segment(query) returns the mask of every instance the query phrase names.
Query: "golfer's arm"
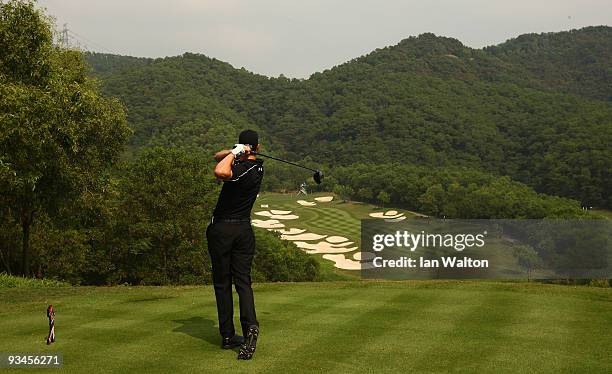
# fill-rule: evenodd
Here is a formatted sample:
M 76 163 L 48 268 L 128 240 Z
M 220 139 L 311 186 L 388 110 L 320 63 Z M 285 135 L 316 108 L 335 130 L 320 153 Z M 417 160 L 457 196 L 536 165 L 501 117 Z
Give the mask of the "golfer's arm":
M 223 150 L 218 152 L 217 152 L 214 157 L 217 162 L 219 162 L 224 159 L 227 155 L 231 153 L 231 150 Z
M 232 167 L 235 157 L 230 151 L 216 166 L 214 170 L 215 177 L 222 180 L 227 180 L 232 178 Z

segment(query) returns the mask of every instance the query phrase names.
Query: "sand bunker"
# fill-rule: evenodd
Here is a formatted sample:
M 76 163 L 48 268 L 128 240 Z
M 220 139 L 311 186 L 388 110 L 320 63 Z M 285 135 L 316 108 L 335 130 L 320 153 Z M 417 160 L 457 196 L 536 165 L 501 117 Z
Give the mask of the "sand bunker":
M 407 218 L 404 216 L 399 216 L 399 217 L 392 219 L 385 219 L 386 222 L 397 222 L 405 220 Z
M 267 204 L 261 204 L 261 208 L 267 208 L 270 206 Z
M 280 210 L 270 210 L 271 213 L 277 215 L 286 215 L 292 213 L 292 211 Z
M 290 220 L 299 219 L 299 216 L 295 215 L 284 215 L 274 214 L 269 216 L 271 217 L 269 218 L 284 220 Z
M 343 254 L 324 254 L 322 258 L 329 260 L 334 261 L 334 265 L 336 268 L 348 270 L 356 270 L 373 268 L 373 265 L 370 263 L 363 263 L 346 258 Z
M 354 244 L 354 242 L 350 241 L 345 242 L 336 244 L 330 244 L 331 247 L 339 248 L 341 247 L 345 247 Z
M 285 225 L 274 219 L 266 220 L 260 220 L 254 219 L 256 220 L 252 220 L 252 225 L 256 227 L 270 229 L 281 228 L 285 227 Z
M 274 214 L 273 211 L 260 211 L 253 214 L 263 216 L 269 217 L 273 219 L 290 220 L 297 219 L 300 217 L 296 215 L 284 214 Z
M 397 219 L 401 217 L 405 217 L 405 215 L 394 210 L 390 210 L 386 212 L 380 212 L 370 213 L 369 216 L 374 218 L 393 219 Z
M 324 197 L 320 197 L 314 198 L 315 201 L 322 202 L 329 202 L 333 200 L 333 196 L 322 196 Z
M 285 240 L 298 241 L 307 241 L 318 240 L 322 239 L 326 237 L 326 235 L 320 235 L 312 233 L 301 233 L 303 234 L 291 235 L 281 235 L 281 239 Z
M 374 253 L 370 252 L 358 252 L 353 255 L 353 258 L 358 261 L 370 261 L 376 257 L 376 256 Z
M 291 228 L 287 230 L 283 229 L 281 229 L 275 230 L 282 234 L 289 235 L 294 235 L 303 233 L 307 230 L 295 228 Z
M 317 204 L 314 202 L 310 202 L 303 200 L 297 200 L 297 203 L 303 206 L 314 206 Z
M 326 240 L 331 243 L 340 243 L 348 241 L 348 239 L 344 237 L 340 236 L 329 236 Z
M 304 249 L 309 254 L 316 254 L 339 253 L 345 253 L 354 251 L 358 249 L 357 247 L 345 248 L 334 247 L 328 243 L 323 241 L 318 243 L 309 243 L 301 241 L 296 241 L 295 244 L 300 248 Z

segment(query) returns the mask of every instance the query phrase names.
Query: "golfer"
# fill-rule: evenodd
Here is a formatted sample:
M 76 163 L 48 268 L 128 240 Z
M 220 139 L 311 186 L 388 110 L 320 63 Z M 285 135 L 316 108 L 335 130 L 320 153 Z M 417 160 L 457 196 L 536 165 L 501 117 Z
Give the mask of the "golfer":
M 239 143 L 231 150 L 220 151 L 215 156 L 217 164 L 214 170 L 215 177 L 224 181 L 213 216 L 212 221 L 206 232 L 213 273 L 213 280 L 217 306 L 220 333 L 222 337 L 222 348 L 228 349 L 240 346 L 238 359 L 251 359 L 255 351 L 259 330 L 255 309 L 250 273 L 255 250 L 255 239 L 250 220 L 250 213 L 259 192 L 264 172 L 263 161 L 256 158 L 252 151 L 257 151 L 259 146 L 258 135 L 255 131 L 245 130 L 239 134 Z M 240 320 L 243 336 L 236 336 L 233 321 L 232 278 L 239 297 L 240 313 Z

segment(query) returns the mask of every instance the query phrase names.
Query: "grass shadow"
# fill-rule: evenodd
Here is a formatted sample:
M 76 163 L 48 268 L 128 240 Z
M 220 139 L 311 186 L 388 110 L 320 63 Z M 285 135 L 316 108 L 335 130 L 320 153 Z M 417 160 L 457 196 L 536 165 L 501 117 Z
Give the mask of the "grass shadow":
M 174 320 L 172 321 L 180 325 L 171 331 L 175 332 L 182 333 L 205 341 L 213 345 L 220 345 L 221 340 L 218 329 L 215 325 L 215 321 L 197 316 L 199 317 L 192 317 L 188 319 Z

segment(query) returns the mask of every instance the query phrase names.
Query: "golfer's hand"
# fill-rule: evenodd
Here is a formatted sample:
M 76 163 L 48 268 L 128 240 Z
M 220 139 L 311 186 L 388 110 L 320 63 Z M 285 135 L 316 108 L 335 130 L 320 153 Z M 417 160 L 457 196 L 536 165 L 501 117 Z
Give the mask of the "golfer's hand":
M 232 154 L 237 158 L 243 154 L 245 153 L 245 145 L 241 144 L 235 144 L 234 148 L 231 151 Z
M 232 154 L 237 158 L 242 155 L 245 154 L 247 155 L 251 153 L 251 148 L 249 145 L 239 144 L 235 144 L 235 147 L 231 150 Z

